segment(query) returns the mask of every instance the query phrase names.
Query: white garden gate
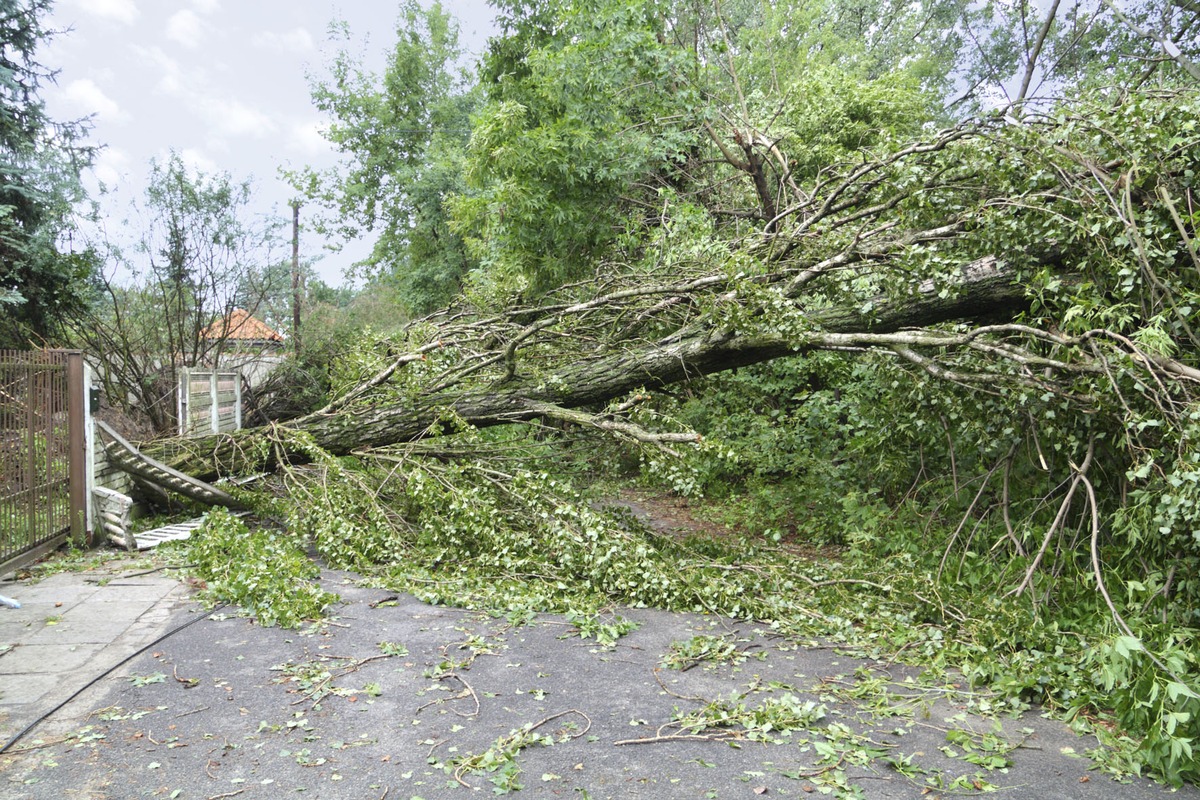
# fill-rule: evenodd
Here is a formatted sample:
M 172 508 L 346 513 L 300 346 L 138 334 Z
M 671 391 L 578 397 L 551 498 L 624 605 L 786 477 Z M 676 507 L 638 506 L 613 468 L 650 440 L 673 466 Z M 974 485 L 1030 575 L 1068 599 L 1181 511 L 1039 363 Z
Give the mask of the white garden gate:
M 211 434 L 234 431 L 242 428 L 242 384 L 240 371 L 220 371 L 192 368 L 182 368 L 179 373 L 178 410 L 179 432 L 182 436 Z

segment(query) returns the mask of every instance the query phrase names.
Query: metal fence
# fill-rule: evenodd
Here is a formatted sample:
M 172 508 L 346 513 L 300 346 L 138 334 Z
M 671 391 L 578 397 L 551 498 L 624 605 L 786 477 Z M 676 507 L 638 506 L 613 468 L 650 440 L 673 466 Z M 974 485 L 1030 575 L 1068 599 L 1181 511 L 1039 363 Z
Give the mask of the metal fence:
M 82 541 L 86 522 L 85 423 L 84 365 L 80 351 L 51 350 L 47 351 L 0 351 L 0 575 L 32 561 L 63 543 L 72 534 Z

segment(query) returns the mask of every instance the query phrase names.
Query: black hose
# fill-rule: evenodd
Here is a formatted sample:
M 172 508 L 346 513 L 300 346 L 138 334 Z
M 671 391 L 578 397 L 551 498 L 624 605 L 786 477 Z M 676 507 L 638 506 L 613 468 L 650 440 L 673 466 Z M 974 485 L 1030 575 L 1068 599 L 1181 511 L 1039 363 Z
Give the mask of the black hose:
M 197 564 L 190 564 L 176 565 L 168 564 L 157 567 L 137 572 L 119 575 L 117 581 L 131 578 L 143 576 L 166 570 L 176 569 L 180 570 L 194 568 Z M 86 579 L 86 582 L 98 582 L 104 579 Z M 123 585 L 118 582 L 110 582 L 103 585 Z
M 148 650 L 156 646 L 173 635 L 202 620 L 207 618 L 220 609 L 230 604 L 220 604 L 209 611 L 161 635 L 149 643 L 110 667 L 102 673 L 90 680 L 66 699 L 34 720 L 3 746 L 0 750 L 0 756 L 5 753 L 36 727 L 74 700 L 81 694 L 108 676 L 113 672 Z

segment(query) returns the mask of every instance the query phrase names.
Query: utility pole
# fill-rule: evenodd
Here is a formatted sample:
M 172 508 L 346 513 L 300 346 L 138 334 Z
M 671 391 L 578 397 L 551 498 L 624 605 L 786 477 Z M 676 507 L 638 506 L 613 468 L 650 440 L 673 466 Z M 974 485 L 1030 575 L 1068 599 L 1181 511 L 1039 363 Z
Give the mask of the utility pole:
M 301 296 L 300 289 L 299 244 L 299 212 L 301 204 L 299 200 L 293 200 L 291 204 L 293 212 L 292 265 L 292 305 L 294 350 L 295 354 L 299 356 L 301 345 L 301 339 L 300 330 L 301 326 L 300 305 Z

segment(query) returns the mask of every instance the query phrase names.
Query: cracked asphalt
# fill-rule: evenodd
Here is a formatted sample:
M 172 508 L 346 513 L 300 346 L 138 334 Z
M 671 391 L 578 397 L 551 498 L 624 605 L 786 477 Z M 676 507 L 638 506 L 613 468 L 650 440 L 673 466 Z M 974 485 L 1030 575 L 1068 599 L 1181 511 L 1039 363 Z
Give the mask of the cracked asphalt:
M 377 800 L 459 798 L 515 792 L 519 796 L 579 798 L 746 798 L 827 794 L 839 797 L 928 798 L 998 791 L 1007 798 L 1154 798 L 1171 791 L 1144 779 L 1116 782 L 1083 756 L 1095 743 L 1031 709 L 1017 716 L 995 715 L 986 698 L 951 684 L 924 683 L 916 669 L 851 656 L 828 644 L 790 641 L 761 626 L 702 616 L 641 609 L 613 610 L 639 626 L 608 647 L 588 638 L 562 616 L 541 614 L 522 626 L 476 612 L 427 605 L 409 596 L 361 586 L 355 574 L 326 571 L 321 581 L 344 600 L 327 623 L 307 630 L 265 629 L 227 609 L 209 614 L 191 602 L 177 603 L 160 632 L 197 620 L 127 663 L 45 721 L 0 759 L 0 798 L 373 798 Z M 701 713 L 729 725 L 700 728 L 682 724 Z M 1200 791 L 1188 786 L 1175 796 L 1200 798 Z

